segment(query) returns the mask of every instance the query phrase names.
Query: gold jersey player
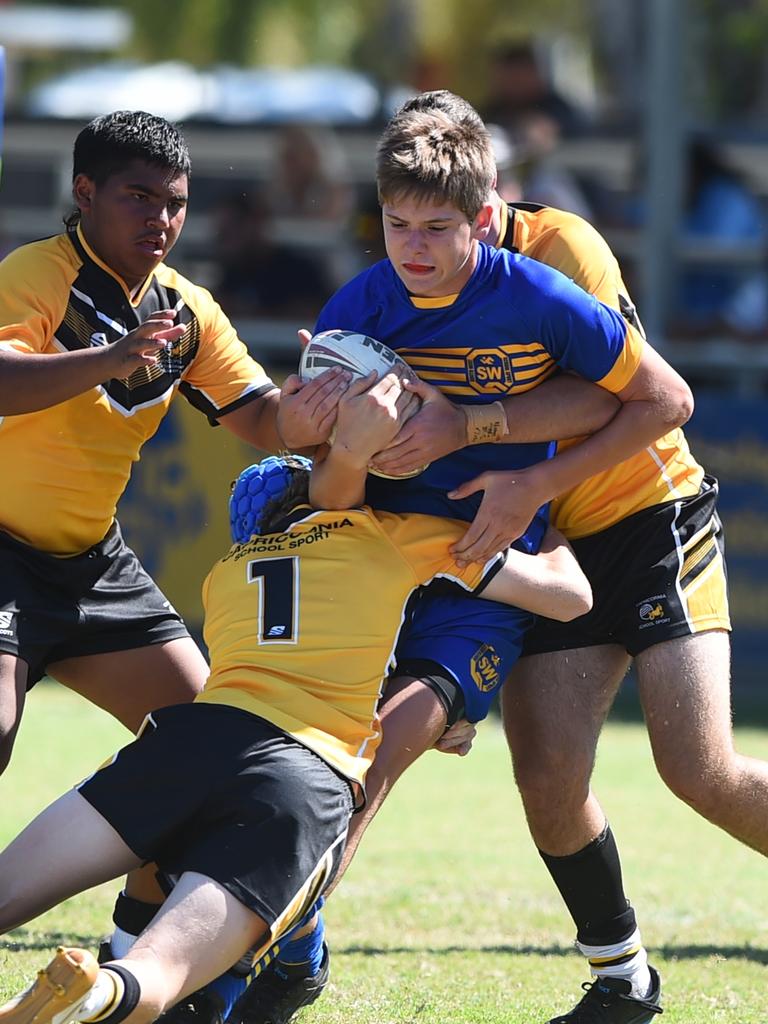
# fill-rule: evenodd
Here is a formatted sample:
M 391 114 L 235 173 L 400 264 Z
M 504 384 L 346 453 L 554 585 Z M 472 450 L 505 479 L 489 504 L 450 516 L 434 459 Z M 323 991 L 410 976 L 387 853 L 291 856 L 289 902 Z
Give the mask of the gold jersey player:
M 0 933 L 18 926 L 64 898 L 151 859 L 157 863 L 171 891 L 166 903 L 126 955 L 99 967 L 90 951 L 62 948 L 30 988 L 0 1009 L 2 1024 L 53 1024 L 73 1020 L 146 1024 L 251 950 L 256 957 L 300 917 L 329 883 L 340 860 L 350 814 L 365 800 L 365 778 L 380 739 L 377 703 L 411 593 L 436 576 L 488 599 L 523 604 L 534 611 L 570 618 L 591 607 L 589 587 L 566 543 L 549 531 L 540 556 L 513 551 L 460 568 L 448 551 L 466 525 L 421 514 L 377 513 L 366 507 L 328 512 L 311 507 L 339 488 L 362 502 L 369 458 L 397 431 L 402 385 L 393 374 L 369 388 L 371 379 L 353 384 L 339 407 L 336 441 L 326 461 L 312 473 L 272 457 L 255 471 L 270 486 L 253 489 L 258 531 L 215 564 L 204 584 L 205 636 L 211 653 L 211 676 L 195 703 L 164 708 L 149 716 L 138 737 L 103 767 L 44 811 L 0 855 Z M 348 581 L 364 566 L 368 601 Z
M 152 708 L 191 699 L 205 681 L 208 667 L 181 620 L 121 538 L 115 509 L 144 443 L 154 434 L 178 391 L 210 420 L 266 451 L 315 443 L 327 435 L 317 429 L 323 401 L 338 382 L 327 376 L 318 391 L 284 397 L 250 354 L 211 295 L 163 263 L 183 228 L 188 197 L 189 154 L 181 134 L 162 117 L 126 110 L 95 119 L 78 134 L 74 147 L 73 194 L 76 207 L 64 233 L 20 247 L 0 262 L 0 614 L 0 772 L 7 765 L 28 689 L 46 673 L 110 712 L 133 732 Z

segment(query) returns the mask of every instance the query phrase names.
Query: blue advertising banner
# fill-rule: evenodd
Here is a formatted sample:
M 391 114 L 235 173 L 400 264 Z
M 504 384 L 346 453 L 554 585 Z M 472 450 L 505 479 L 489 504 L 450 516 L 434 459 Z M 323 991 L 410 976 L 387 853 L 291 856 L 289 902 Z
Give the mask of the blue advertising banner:
M 696 397 L 696 411 L 686 430 L 693 453 L 706 469 L 720 480 L 720 509 L 725 531 L 731 610 L 733 626 L 733 678 L 735 691 L 766 686 L 765 658 L 768 647 L 768 399 L 758 397 L 745 399 L 716 394 L 698 393 Z

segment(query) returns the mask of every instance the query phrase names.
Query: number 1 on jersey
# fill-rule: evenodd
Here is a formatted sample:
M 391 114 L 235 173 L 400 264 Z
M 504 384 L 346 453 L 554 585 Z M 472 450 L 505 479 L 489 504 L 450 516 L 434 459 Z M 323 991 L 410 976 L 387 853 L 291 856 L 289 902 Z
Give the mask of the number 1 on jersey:
M 258 644 L 288 643 L 293 644 L 297 643 L 298 623 L 299 570 L 297 557 L 260 558 L 249 562 L 246 567 L 248 583 L 258 583 Z

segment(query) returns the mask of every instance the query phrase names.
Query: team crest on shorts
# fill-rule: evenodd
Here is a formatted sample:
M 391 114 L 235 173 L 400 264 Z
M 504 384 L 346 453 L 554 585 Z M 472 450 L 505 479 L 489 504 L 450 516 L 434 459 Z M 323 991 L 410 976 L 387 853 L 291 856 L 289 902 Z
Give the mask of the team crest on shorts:
M 514 374 L 510 360 L 507 354 L 496 349 L 474 349 L 466 356 L 467 376 L 468 382 L 475 391 L 481 394 L 487 394 L 506 393 L 514 382 Z
M 481 692 L 488 692 L 496 688 L 500 683 L 499 667 L 501 662 L 501 657 L 490 644 L 483 644 L 472 657 L 470 664 L 470 669 L 473 681 Z
M 640 628 L 645 628 L 651 626 L 669 622 L 669 615 L 665 608 L 664 601 L 665 595 L 656 595 L 643 601 L 638 604 L 638 614 L 643 623 Z

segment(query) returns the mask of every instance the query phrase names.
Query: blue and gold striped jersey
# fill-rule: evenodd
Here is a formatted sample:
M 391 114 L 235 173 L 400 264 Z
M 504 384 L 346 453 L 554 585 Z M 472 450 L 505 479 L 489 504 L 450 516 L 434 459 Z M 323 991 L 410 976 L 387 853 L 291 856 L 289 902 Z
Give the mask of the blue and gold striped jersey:
M 476 271 L 458 295 L 423 299 L 409 294 L 388 259 L 377 263 L 340 289 L 323 308 L 315 330 L 345 329 L 363 332 L 389 345 L 413 367 L 420 377 L 460 403 L 482 404 L 534 388 L 560 369 L 572 371 L 614 392 L 626 387 L 641 358 L 643 339 L 620 314 L 589 295 L 560 273 L 535 260 L 479 244 Z M 479 505 L 479 494 L 458 502 L 447 499 L 446 492 L 484 471 L 524 468 L 554 455 L 555 443 L 475 445 L 438 459 L 417 477 L 395 481 L 369 477 L 367 499 L 374 507 L 472 520 Z M 547 507 L 543 507 L 516 546 L 535 553 L 545 530 Z

